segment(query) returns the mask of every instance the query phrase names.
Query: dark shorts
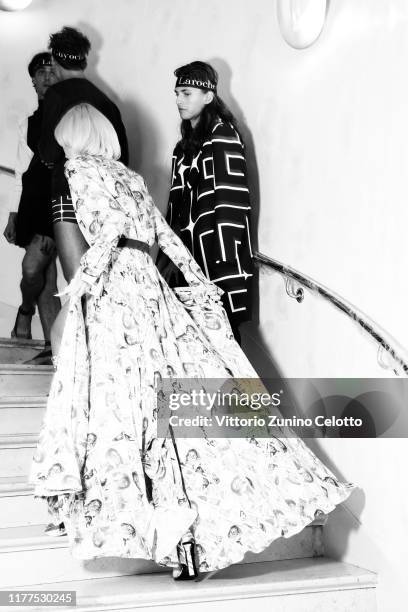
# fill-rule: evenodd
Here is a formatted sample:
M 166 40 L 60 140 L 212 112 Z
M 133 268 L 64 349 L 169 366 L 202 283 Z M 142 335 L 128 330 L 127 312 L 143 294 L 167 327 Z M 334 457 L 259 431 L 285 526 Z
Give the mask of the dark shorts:
M 63 195 L 56 198 L 52 199 L 52 223 L 61 222 L 69 222 L 77 224 L 77 220 L 73 206 L 71 197 L 67 195 Z

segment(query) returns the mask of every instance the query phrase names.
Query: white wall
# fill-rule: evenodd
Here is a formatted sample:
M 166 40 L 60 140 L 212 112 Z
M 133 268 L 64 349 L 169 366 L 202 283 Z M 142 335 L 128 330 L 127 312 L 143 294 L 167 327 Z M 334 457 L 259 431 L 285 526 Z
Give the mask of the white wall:
M 0 14 L 0 131 L 0 164 L 12 165 L 17 115 L 30 110 L 35 101 L 25 66 L 31 55 L 46 46 L 48 33 L 66 24 L 82 27 L 95 44 L 89 76 L 113 95 L 122 110 L 131 141 L 131 165 L 144 175 L 160 209 L 166 208 L 170 157 L 177 135 L 178 121 L 173 92 L 173 70 L 182 63 L 198 58 L 211 61 L 222 75 L 220 91 L 243 124 L 248 147 L 255 212 L 260 201 L 258 234 L 259 250 L 316 278 L 370 315 L 402 343 L 408 346 L 408 329 L 405 312 L 408 283 L 406 269 L 407 187 L 405 163 L 408 158 L 408 93 L 406 59 L 408 55 L 408 5 L 405 0 L 331 0 L 327 25 L 317 44 L 301 52 L 288 47 L 279 34 L 274 0 L 189 0 L 117 0 L 114 4 L 97 0 L 35 0 L 29 10 L 19 14 Z M 381 571 L 380 610 L 397 610 L 397 588 L 402 593 L 406 580 L 401 574 L 407 542 L 407 490 L 403 471 L 408 457 L 406 441 L 322 441 L 317 448 L 320 456 L 342 477 L 362 486 L 342 511 L 332 515 L 328 529 L 330 551 L 348 561 Z M 260 334 L 248 325 L 247 347 L 258 363 L 262 354 L 256 342 L 261 342 L 272 358 L 261 366 L 265 370 L 273 363 L 285 376 L 381 376 L 385 374 L 376 364 L 376 348 L 345 317 L 309 295 L 301 305 L 287 297 L 280 276 L 260 274 Z M 17 279 L 22 251 L 0 242 L 0 259 L 8 262 L 1 270 L 0 302 L 16 306 L 19 302 Z M 6 178 L 0 182 L 0 203 L 4 202 Z

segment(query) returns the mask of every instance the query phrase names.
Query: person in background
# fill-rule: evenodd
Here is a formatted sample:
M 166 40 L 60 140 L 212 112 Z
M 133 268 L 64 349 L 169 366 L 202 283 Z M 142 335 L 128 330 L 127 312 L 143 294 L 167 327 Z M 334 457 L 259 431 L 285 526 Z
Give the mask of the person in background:
M 89 103 L 102 113 L 114 126 L 121 148 L 121 162 L 128 164 L 128 144 L 125 130 L 119 110 L 107 95 L 86 78 L 87 57 L 91 48 L 91 44 L 88 38 L 75 28 L 63 27 L 61 31 L 50 35 L 49 46 L 52 57 L 53 69 L 58 82 L 49 89 L 44 100 L 44 110 L 42 131 L 39 143 L 39 153 L 44 163 L 53 168 L 51 201 L 53 225 L 57 249 L 65 279 L 69 283 L 77 270 L 81 258 L 88 246 L 77 224 L 67 180 L 64 175 L 64 164 L 66 160 L 64 152 L 55 139 L 54 132 L 60 120 L 69 109 L 81 103 Z M 55 322 L 55 334 L 60 335 L 62 318 Z
M 240 343 L 239 324 L 251 319 L 251 283 L 253 275 L 253 266 L 250 231 L 250 201 L 244 145 L 233 115 L 217 93 L 218 74 L 211 65 L 200 61 L 194 61 L 175 70 L 177 79 L 175 89 L 177 105 L 181 119 L 181 139 L 177 144 L 173 153 L 171 186 L 166 220 L 190 251 L 208 278 L 218 285 L 225 292 L 222 298 L 235 338 Z M 180 274 L 166 256 L 159 254 L 157 265 L 171 287 L 185 284 Z
M 20 284 L 22 299 L 11 336 L 16 338 L 31 339 L 31 321 L 37 303 L 45 342 L 44 350 L 26 363 L 42 365 L 51 365 L 50 329 L 61 307 L 59 298 L 54 296 L 58 292 L 57 285 L 56 251 L 53 233 L 49 203 L 51 188 L 51 172 L 42 164 L 37 150 L 43 115 L 43 100 L 47 89 L 56 81 L 52 71 L 50 52 L 43 52 L 35 55 L 28 65 L 28 71 L 38 98 L 38 106 L 34 113 L 22 121 L 19 125 L 18 146 L 15 167 L 15 189 L 9 207 L 9 216 L 4 235 L 8 242 L 25 249 L 25 254 L 22 261 L 22 279 Z

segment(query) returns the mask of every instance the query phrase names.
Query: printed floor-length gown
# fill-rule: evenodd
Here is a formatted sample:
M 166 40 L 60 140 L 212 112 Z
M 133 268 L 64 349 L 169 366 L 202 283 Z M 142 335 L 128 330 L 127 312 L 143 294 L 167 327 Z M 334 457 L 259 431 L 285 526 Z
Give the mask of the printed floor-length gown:
M 70 305 L 44 419 L 30 474 L 35 496 L 45 498 L 56 519 L 65 522 L 73 556 L 80 559 L 109 556 L 151 559 L 169 568 L 178 566 L 176 544 L 190 526 L 195 534 L 200 571 L 212 571 L 240 561 L 247 551 L 260 552 L 277 538 L 298 533 L 321 513 L 327 513 L 349 496 L 355 485 L 339 481 L 299 438 L 220 438 L 166 439 L 158 447 L 156 382 L 165 376 L 207 378 L 258 377 L 234 338 L 219 297 L 221 290 L 206 277 L 155 206 L 142 177 L 118 162 L 98 156 L 80 156 L 67 161 L 65 170 L 80 228 L 90 247 L 81 260 L 80 269 L 63 293 L 69 295 Z M 195 299 L 186 302 L 166 285 L 147 250 L 117 246 L 121 235 L 152 245 L 155 241 L 182 271 Z M 204 322 L 199 326 L 192 315 L 193 309 Z M 221 333 L 210 335 L 216 326 Z

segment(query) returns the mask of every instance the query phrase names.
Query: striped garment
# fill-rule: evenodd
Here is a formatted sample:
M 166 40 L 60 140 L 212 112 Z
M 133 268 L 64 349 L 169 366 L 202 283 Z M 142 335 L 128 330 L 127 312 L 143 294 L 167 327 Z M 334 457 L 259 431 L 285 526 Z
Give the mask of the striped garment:
M 243 144 L 237 132 L 232 125 L 220 121 L 213 127 L 211 135 L 190 164 L 186 159 L 178 143 L 174 151 L 172 166 L 172 178 L 168 209 L 166 219 L 170 226 L 183 241 L 207 277 L 221 287 L 225 292 L 223 300 L 231 325 L 235 326 L 244 321 L 251 319 L 251 309 L 253 266 L 250 232 L 250 197 L 248 187 L 246 162 Z

